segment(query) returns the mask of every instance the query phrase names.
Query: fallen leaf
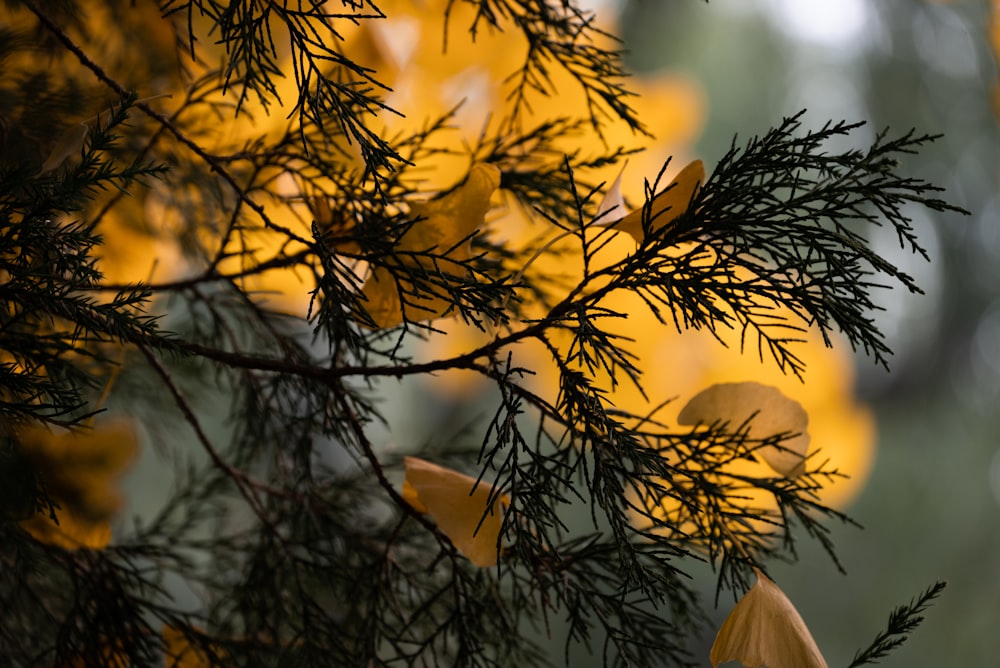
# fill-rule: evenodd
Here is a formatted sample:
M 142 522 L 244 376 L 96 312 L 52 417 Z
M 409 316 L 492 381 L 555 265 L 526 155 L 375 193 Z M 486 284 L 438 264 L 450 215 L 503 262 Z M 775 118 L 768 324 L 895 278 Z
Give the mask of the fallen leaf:
M 82 549 L 100 550 L 109 546 L 112 535 L 110 524 L 107 520 L 90 520 L 79 515 L 70 508 L 63 507 L 57 510 L 58 524 L 48 515 L 38 514 L 27 520 L 20 522 L 20 526 L 37 541 L 71 551 Z
M 338 252 L 351 255 L 358 254 L 361 250 L 360 243 L 354 238 L 357 233 L 357 221 L 352 214 L 342 209 L 334 209 L 331 205 L 330 197 L 321 194 L 304 198 L 312 216 L 316 226 L 324 241 L 329 247 Z
M 225 653 L 214 648 L 212 652 L 192 644 L 184 630 L 167 624 L 162 631 L 162 637 L 164 642 L 165 668 L 209 668 L 219 663 L 212 660 L 212 655 L 221 658 L 225 658 Z
M 80 123 L 69 128 L 65 131 L 53 148 L 37 175 L 42 176 L 57 169 L 71 157 L 82 150 L 90 129 L 88 123 Z
M 622 191 L 622 181 L 624 172 L 628 162 L 623 166 L 616 179 L 611 186 L 606 192 L 599 206 L 597 214 L 598 224 L 603 225 L 611 225 L 625 217 L 627 214 L 624 198 Z

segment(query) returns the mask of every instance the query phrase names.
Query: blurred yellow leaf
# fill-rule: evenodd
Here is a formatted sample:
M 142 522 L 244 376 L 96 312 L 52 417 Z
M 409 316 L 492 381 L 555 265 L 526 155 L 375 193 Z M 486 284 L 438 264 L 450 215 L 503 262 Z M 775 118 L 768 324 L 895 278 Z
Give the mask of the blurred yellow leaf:
M 67 129 L 56 143 L 37 175 L 40 176 L 56 170 L 72 156 L 79 153 L 82 149 L 89 132 L 89 125 L 85 123 L 79 123 Z
M 166 668 L 208 668 L 214 665 L 208 651 L 193 646 L 184 630 L 168 625 L 163 628 L 162 635 L 164 643 L 165 661 Z M 221 654 L 212 648 L 217 654 Z
M 38 514 L 27 520 L 21 522 L 20 526 L 39 542 L 69 550 L 86 549 L 99 550 L 107 547 L 111 539 L 110 522 L 101 520 L 94 521 L 80 516 L 72 510 L 64 507 L 57 511 L 58 525 L 48 515 Z
M 132 668 L 134 665 L 124 648 L 121 640 L 111 641 L 106 640 L 96 651 L 88 651 L 72 656 L 68 663 L 58 663 L 59 668 L 90 668 L 94 666 L 100 666 L 104 668 Z
M 102 549 L 109 543 L 111 535 L 109 520 L 120 508 L 122 500 L 116 486 L 117 481 L 137 453 L 137 439 L 134 427 L 121 420 L 89 429 L 55 434 L 40 426 L 24 430 L 20 435 L 20 449 L 43 481 L 52 500 L 60 506 L 57 512 L 58 524 L 46 515 L 37 515 L 20 524 L 39 541 L 69 549 Z
M 666 227 L 674 220 L 687 211 L 698 191 L 705 180 L 704 163 L 700 160 L 695 160 L 684 167 L 667 187 L 654 196 L 649 207 L 650 232 L 656 232 Z M 623 216 L 614 227 L 630 234 L 640 245 L 644 239 L 643 222 L 643 215 L 645 207 Z
M 503 510 L 511 502 L 507 495 L 496 495 L 490 507 L 490 501 L 495 492 L 492 485 L 482 482 L 477 485 L 474 478 L 415 457 L 406 457 L 404 461 L 406 473 L 402 491 L 403 498 L 418 512 L 429 515 L 459 551 L 477 566 L 488 567 L 496 565 L 498 558 L 498 541 L 503 521 Z M 484 517 L 484 513 L 489 506 L 489 513 Z
M 393 327 L 405 321 L 423 321 L 442 317 L 453 302 L 438 293 L 439 289 L 419 279 L 419 273 L 451 272 L 465 273 L 459 263 L 471 258 L 471 235 L 483 225 L 492 194 L 499 187 L 501 174 L 498 168 L 489 164 L 474 164 L 464 183 L 440 198 L 411 204 L 410 209 L 415 221 L 398 242 L 395 250 L 405 252 L 430 252 L 443 255 L 448 259 L 400 255 L 391 260 L 413 271 L 413 276 L 397 276 L 384 266 L 376 267 L 364 286 L 367 311 L 379 328 Z M 404 306 L 400 298 L 401 293 L 405 294 L 408 303 Z
M 738 661 L 747 668 L 827 668 L 827 664 L 797 610 L 777 585 L 758 570 L 754 569 L 758 580 L 734 608 L 719 630 L 710 652 L 710 660 L 714 668 L 727 661 Z
M 179 244 L 149 229 L 149 220 L 156 218 L 156 212 L 147 212 L 152 197 L 137 191 L 133 196 L 119 198 L 110 210 L 101 217 L 98 229 L 102 238 L 102 244 L 94 250 L 100 258 L 98 266 L 104 277 L 105 282 L 117 284 L 166 280 L 177 277 L 184 267 Z
M 792 434 L 782 440 L 779 446 L 768 445 L 753 450 L 772 468 L 781 475 L 791 478 L 800 475 L 804 470 L 810 440 L 808 433 L 808 415 L 799 403 L 787 397 L 777 388 L 755 382 L 721 383 L 707 388 L 692 398 L 679 414 L 678 420 L 681 425 L 708 425 L 724 422 L 733 430 L 746 427 L 746 436 L 751 439 L 760 440 L 781 434 Z

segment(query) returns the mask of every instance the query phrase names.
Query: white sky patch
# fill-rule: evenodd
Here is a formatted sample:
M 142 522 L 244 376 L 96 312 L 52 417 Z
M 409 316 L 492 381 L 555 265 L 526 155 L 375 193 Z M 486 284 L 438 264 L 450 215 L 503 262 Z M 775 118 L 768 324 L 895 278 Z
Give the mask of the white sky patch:
M 580 0 L 578 4 L 583 9 L 587 11 L 593 11 L 599 15 L 603 15 L 607 13 L 616 14 L 621 10 L 621 4 L 620 0 Z
M 872 19 L 866 0 L 771 0 L 766 4 L 769 16 L 775 25 L 795 39 L 831 47 L 846 48 L 860 48 L 867 40 L 867 26 Z

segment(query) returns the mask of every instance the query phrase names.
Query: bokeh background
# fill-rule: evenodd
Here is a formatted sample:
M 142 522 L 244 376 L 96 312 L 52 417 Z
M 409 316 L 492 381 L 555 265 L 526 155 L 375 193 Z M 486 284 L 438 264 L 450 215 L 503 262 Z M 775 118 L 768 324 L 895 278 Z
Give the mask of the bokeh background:
M 804 108 L 812 125 L 838 119 L 867 121 L 869 134 L 885 128 L 944 134 L 935 144 L 902 163 L 903 171 L 944 187 L 946 199 L 973 212 L 968 218 L 914 212 L 921 239 L 933 261 L 899 255 L 893 239 L 873 238 L 882 251 L 918 278 L 926 294 L 885 293 L 877 319 L 896 353 L 889 372 L 857 358 L 857 396 L 874 409 L 877 427 L 873 467 L 862 489 L 845 508 L 865 528 L 833 527 L 847 576 L 841 575 L 816 545 L 805 546 L 797 566 L 775 565 L 771 572 L 803 614 L 831 666 L 845 666 L 884 624 L 891 605 L 905 602 L 936 579 L 949 582 L 944 595 L 927 613 L 925 623 L 884 666 L 996 666 L 1000 652 L 1000 381 L 1000 218 L 998 208 L 998 143 L 995 89 L 997 71 L 991 36 L 991 3 L 986 0 L 935 2 L 914 0 L 713 0 L 708 4 L 686 1 L 626 0 L 619 4 L 621 30 L 636 72 L 681 72 L 703 87 L 705 120 L 694 150 L 710 164 L 737 135 L 745 138 Z

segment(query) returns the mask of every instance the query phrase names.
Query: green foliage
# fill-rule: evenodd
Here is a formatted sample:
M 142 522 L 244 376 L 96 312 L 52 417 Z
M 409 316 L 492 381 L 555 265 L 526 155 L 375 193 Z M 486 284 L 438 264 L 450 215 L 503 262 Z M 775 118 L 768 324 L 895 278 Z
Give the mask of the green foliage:
M 154 515 L 127 522 L 108 549 L 69 551 L 36 541 L 18 526 L 38 493 L 32 484 L 3 499 L 0 595 L 7 611 L 0 644 L 11 665 L 155 665 L 168 645 L 163 627 L 178 631 L 203 665 L 466 666 L 546 665 L 557 660 L 535 638 L 564 625 L 565 657 L 584 646 L 610 665 L 700 665 L 688 642 L 707 628 L 707 612 L 684 568 L 699 559 L 716 567 L 718 590 L 742 591 L 753 568 L 772 558 L 791 558 L 803 530 L 837 559 L 824 522 L 851 520 L 816 500 L 816 490 L 842 473 L 811 461 L 799 478 L 730 473 L 725 466 L 785 437 L 750 438 L 745 426 L 720 423 L 689 431 L 619 406 L 601 378 L 643 386 L 644 368 L 607 324 L 626 317 L 608 298 L 619 291 L 639 295 L 666 328 L 742 331 L 744 343 L 796 375 L 806 371 L 794 348 L 807 326 L 838 332 L 883 365 L 890 354 L 870 316 L 872 289 L 884 280 L 917 291 L 912 279 L 876 254 L 866 242 L 865 226 L 890 225 L 905 247 L 922 254 L 908 217 L 911 204 L 954 212 L 930 184 L 899 175 L 897 161 L 933 138 L 880 134 L 869 149 L 831 152 L 830 143 L 858 126 L 841 122 L 803 133 L 798 115 L 725 155 L 683 214 L 619 259 L 599 259 L 616 230 L 597 217 L 600 188 L 587 173 L 625 158 L 624 147 L 564 155 L 557 142 L 619 118 L 638 130 L 617 50 L 599 47 L 593 17 L 570 2 L 478 0 L 472 29 L 515 31 L 525 38 L 525 60 L 514 69 L 510 104 L 471 147 L 447 145 L 450 113 L 410 135 L 385 137 L 374 122 L 386 89 L 378 75 L 341 49 L 340 27 L 391 18 L 371 2 L 301 3 L 167 0 L 160 8 L 184 46 L 168 55 L 193 70 L 168 116 L 89 56 L 96 37 L 70 19 L 92 3 L 6 3 L 18 23 L 0 43 L 10 57 L 32 54 L 32 30 L 48 35 L 66 78 L 4 70 L 0 99 L 0 296 L 0 396 L 3 480 L 27 479 L 17 454 L 21 428 L 38 423 L 85 427 L 117 372 L 106 408 L 140 420 L 154 448 L 172 463 L 170 495 Z M 413 204 L 436 200 L 421 189 L 421 163 L 455 151 L 499 169 L 504 196 L 545 226 L 538 241 L 522 247 L 490 232 L 471 237 L 473 252 L 456 260 L 453 247 L 403 248 L 402 238 L 427 219 L 412 214 Z M 442 530 L 400 493 L 401 455 L 413 452 L 474 473 L 508 497 L 497 568 L 473 567 Z M 439 433 L 423 447 L 399 434 L 405 453 L 383 448 L 374 434 L 393 417 L 383 399 L 400 378 L 427 378 L 448 370 L 469 370 L 491 381 L 487 418 L 462 417 L 466 430 Z M 492 335 L 486 343 L 451 357 L 419 360 L 412 342 L 438 335 L 436 324 L 415 320 L 381 331 L 368 311 L 358 262 L 390 271 L 404 304 L 432 294 L 447 300 L 451 314 Z M 167 237 L 181 248 L 186 272 L 167 281 L 115 284 L 101 274 L 102 225 L 131 201 L 161 207 L 163 221 L 132 220 L 133 228 Z M 223 151 L 212 142 L 223 125 L 276 102 L 280 44 L 293 64 L 298 99 L 281 129 Z M 85 143 L 47 170 L 56 141 L 37 142 L 39 127 L 73 129 L 66 117 L 83 79 L 117 101 L 111 109 L 96 102 Z M 588 107 L 577 116 L 525 122 L 529 94 L 552 94 L 550 67 L 566 68 L 585 94 Z M 312 299 L 308 316 L 274 308 L 247 282 L 285 268 L 304 278 Z M 530 266 L 554 233 L 567 235 L 579 251 L 580 276 L 550 276 Z M 559 395 L 542 397 L 514 353 L 517 344 L 531 339 L 550 353 Z M 939 589 L 893 616 L 889 629 L 853 666 L 884 656 Z M 762 490 L 777 503 L 773 512 L 738 503 L 746 489 Z M 200 50 L 207 40 L 220 48 L 221 64 Z M 672 515 L 658 510 L 665 496 L 678 504 Z M 659 177 L 648 184 L 648 201 L 662 189 Z

